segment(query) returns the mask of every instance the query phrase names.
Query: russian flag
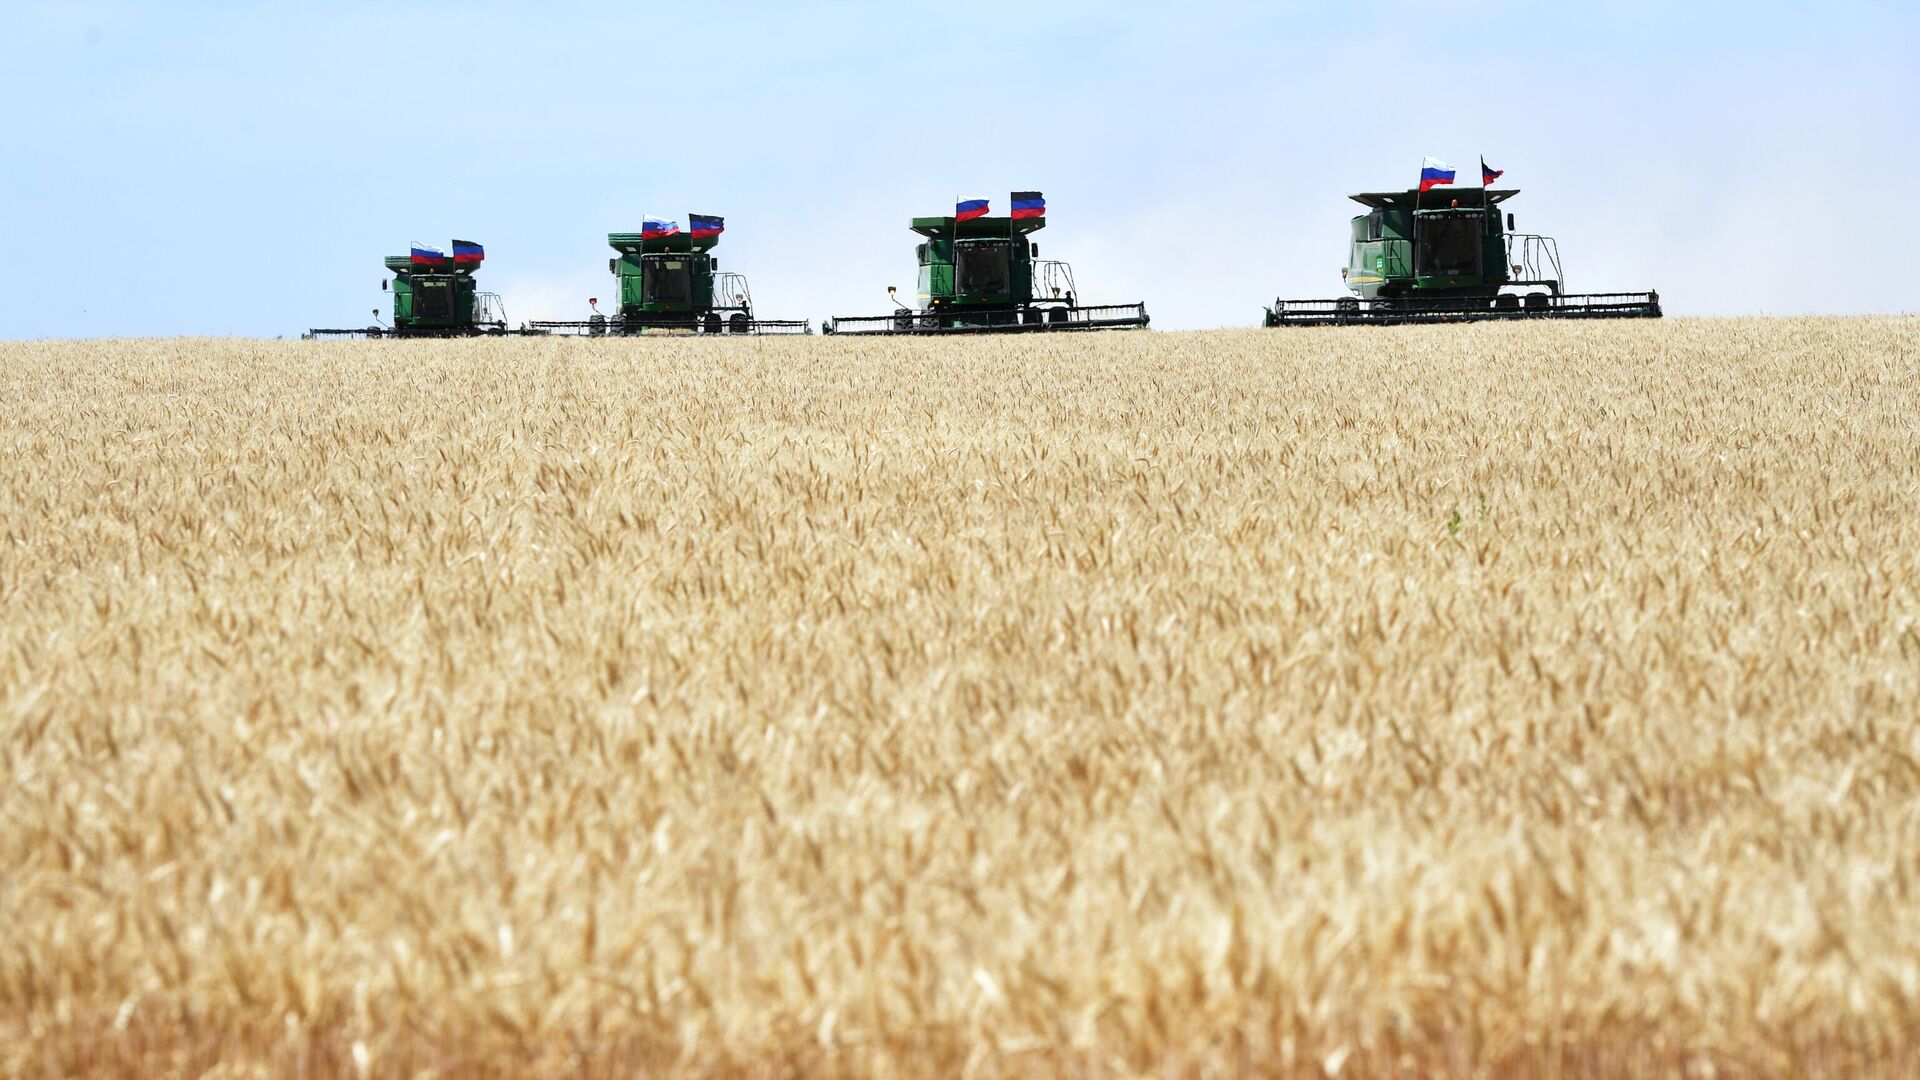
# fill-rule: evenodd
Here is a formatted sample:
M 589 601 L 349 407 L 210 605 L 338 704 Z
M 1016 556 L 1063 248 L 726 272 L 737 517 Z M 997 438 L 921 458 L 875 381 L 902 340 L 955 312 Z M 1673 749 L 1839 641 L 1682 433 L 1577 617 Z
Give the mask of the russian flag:
M 989 212 L 989 201 L 985 199 L 971 199 L 958 202 L 956 206 L 955 218 L 956 222 L 965 222 L 986 216 Z
M 476 265 L 484 260 L 484 247 L 477 242 L 457 240 L 452 240 L 453 256 L 453 262 L 457 265 Z
M 1430 157 L 1424 158 L 1418 191 L 1424 192 L 1436 186 L 1454 184 L 1456 173 L 1454 167 Z
M 419 268 L 430 268 L 444 266 L 448 261 L 446 255 L 437 248 L 416 244 L 412 245 L 410 260 L 412 266 Z
M 689 213 L 689 232 L 691 237 L 696 239 L 718 237 L 724 230 L 724 219 L 717 216 L 711 216 Z
M 1016 220 L 1037 219 L 1044 218 L 1046 210 L 1045 200 L 1040 192 L 1013 192 L 1012 197 L 1012 218 Z
M 643 220 L 642 235 L 643 239 L 660 239 L 680 234 L 678 222 L 663 221 L 649 218 Z
M 1504 174 L 1504 170 L 1497 170 L 1489 167 L 1482 156 L 1481 161 L 1481 168 L 1483 179 L 1483 187 L 1490 186 Z

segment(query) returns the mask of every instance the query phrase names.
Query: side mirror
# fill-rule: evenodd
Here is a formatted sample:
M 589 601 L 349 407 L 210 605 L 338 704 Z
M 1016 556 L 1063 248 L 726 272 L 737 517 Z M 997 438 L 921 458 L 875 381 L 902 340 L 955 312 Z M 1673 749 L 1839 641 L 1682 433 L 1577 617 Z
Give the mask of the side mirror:
M 1516 230 L 1514 213 L 1509 212 L 1507 215 L 1507 228 L 1508 232 L 1512 232 Z
M 718 272 L 720 269 L 720 265 L 717 258 L 711 260 L 711 268 L 714 272 Z
M 382 291 L 387 291 L 388 287 L 388 280 L 383 278 L 380 283 L 380 287 Z
M 1030 244 L 1030 252 L 1032 258 L 1039 258 L 1039 250 L 1036 242 Z
M 923 243 L 916 246 L 916 258 L 918 263 L 922 265 L 927 265 L 928 244 Z
M 617 267 L 618 259 L 617 258 L 609 258 L 608 265 L 610 275 L 611 274 L 617 274 Z

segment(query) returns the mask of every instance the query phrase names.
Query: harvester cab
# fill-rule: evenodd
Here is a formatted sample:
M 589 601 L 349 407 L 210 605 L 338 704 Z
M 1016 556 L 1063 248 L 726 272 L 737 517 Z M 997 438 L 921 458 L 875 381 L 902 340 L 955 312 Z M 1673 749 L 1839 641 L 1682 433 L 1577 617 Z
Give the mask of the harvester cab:
M 387 256 L 382 262 L 393 278 L 381 280 L 380 288 L 392 294 L 392 326 L 372 325 L 360 328 L 318 328 L 309 330 L 307 337 L 426 337 L 495 336 L 509 333 L 504 306 L 496 294 L 479 291 L 475 275 L 485 256 L 482 245 L 466 241 L 454 241 L 451 257 L 438 249 L 415 245 L 409 255 Z
M 617 253 L 607 263 L 617 281 L 617 309 L 610 317 L 600 314 L 596 300 L 589 302 L 593 313 L 582 321 L 535 321 L 528 325 L 533 332 L 625 335 L 650 331 L 730 335 L 811 333 L 807 320 L 771 320 L 756 318 L 747 279 L 739 273 L 722 272 L 713 251 L 724 228 L 723 218 L 690 215 L 691 231 L 681 232 L 676 223 L 651 223 L 640 233 L 609 233 L 607 243 Z
M 1327 300 L 1277 300 L 1265 314 L 1266 326 L 1476 321 L 1488 319 L 1660 317 L 1658 292 L 1568 295 L 1556 241 L 1552 237 L 1516 232 L 1513 215 L 1500 207 L 1519 192 L 1511 189 L 1465 188 L 1437 193 L 1417 191 L 1366 193 L 1350 196 L 1368 211 L 1351 219 L 1349 255 L 1341 274 L 1352 296 Z
M 1144 303 L 1082 307 L 1068 263 L 1041 259 L 1033 234 L 1045 227 L 1045 200 L 1035 191 L 1012 195 L 1013 216 L 987 217 L 984 199 L 962 204 L 955 216 L 913 218 L 909 229 L 924 239 L 916 247 L 918 308 L 894 300 L 897 310 L 887 315 L 829 318 L 823 322 L 823 333 L 958 333 L 1141 328 L 1149 325 Z

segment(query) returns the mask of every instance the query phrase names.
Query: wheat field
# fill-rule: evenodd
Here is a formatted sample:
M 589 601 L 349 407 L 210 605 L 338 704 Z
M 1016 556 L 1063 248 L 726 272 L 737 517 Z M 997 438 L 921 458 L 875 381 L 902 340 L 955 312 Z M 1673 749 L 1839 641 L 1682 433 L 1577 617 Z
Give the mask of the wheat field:
M 1107 335 L 951 340 L 0 343 L 0 1075 L 929 1075 L 1899 1075 L 1920 1061 L 1920 319 L 1668 320 L 1656 323 Z

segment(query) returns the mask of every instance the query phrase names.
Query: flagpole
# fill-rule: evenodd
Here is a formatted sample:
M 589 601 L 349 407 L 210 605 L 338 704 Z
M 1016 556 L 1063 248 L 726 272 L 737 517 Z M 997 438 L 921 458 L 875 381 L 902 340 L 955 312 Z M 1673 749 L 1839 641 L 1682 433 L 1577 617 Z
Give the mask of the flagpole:
M 1007 256 L 1008 264 L 1007 286 L 1009 293 L 1013 293 L 1013 272 L 1016 262 L 1013 258 L 1012 251 L 1015 240 L 1014 198 L 1010 191 L 1008 206 Z M 1027 267 L 1027 282 L 1026 291 L 1030 301 L 1034 291 L 1031 260 L 1026 256 L 1022 242 L 1022 259 L 1018 262 Z
M 1415 294 L 1419 287 L 1420 271 L 1419 252 L 1421 247 L 1418 215 L 1424 207 L 1424 195 L 1426 187 L 1427 158 L 1423 156 L 1420 179 L 1416 186 L 1416 205 L 1410 224 L 1413 238 L 1412 251 L 1413 263 L 1412 272 Z
M 1504 226 L 1501 215 L 1491 197 L 1492 184 L 1499 176 L 1488 168 L 1483 153 L 1480 157 L 1483 197 L 1483 212 L 1492 214 L 1497 232 L 1503 238 L 1501 276 L 1510 282 L 1513 276 L 1512 251 L 1512 236 Z
M 1478 155 L 1482 180 L 1482 202 L 1483 230 L 1486 217 L 1495 210 L 1491 197 L 1491 180 L 1483 153 Z M 1508 268 L 1506 260 L 1505 247 L 1503 242 L 1501 273 L 1503 278 L 1508 276 Z M 1496 230 L 1504 239 L 1505 231 L 1499 228 L 1496 214 Z M 1484 244 L 1482 244 L 1482 256 L 1484 260 Z M 1498 295 L 1498 287 L 1493 291 Z M 1486 270 L 1483 266 L 1483 278 Z

